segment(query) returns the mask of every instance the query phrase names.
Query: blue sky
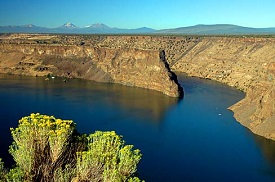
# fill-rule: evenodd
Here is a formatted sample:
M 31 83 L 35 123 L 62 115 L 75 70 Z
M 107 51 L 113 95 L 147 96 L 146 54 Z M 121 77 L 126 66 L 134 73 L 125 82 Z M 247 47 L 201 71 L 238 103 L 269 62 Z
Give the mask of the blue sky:
M 96 23 L 103 23 L 111 27 L 126 28 L 137 28 L 145 26 L 157 29 L 174 28 L 179 27 L 190 26 L 198 24 L 232 24 L 251 27 L 275 27 L 275 0 L 0 0 L 0 26 L 11 25 L 18 25 L 33 24 L 38 26 L 51 27 L 51 28 L 60 26 L 66 22 L 72 22 L 77 26 L 82 27 Z

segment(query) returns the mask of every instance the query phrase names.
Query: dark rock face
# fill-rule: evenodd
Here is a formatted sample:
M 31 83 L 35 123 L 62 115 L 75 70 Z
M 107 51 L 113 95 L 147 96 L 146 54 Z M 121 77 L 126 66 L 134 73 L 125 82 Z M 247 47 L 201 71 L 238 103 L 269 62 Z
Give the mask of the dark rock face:
M 162 60 L 166 68 L 169 73 L 169 76 L 171 80 L 175 82 L 178 86 L 179 97 L 182 98 L 183 98 L 184 94 L 183 89 L 180 85 L 178 81 L 177 76 L 174 72 L 172 72 L 168 63 L 166 59 L 165 52 L 164 50 L 160 50 L 159 53 L 160 60 Z

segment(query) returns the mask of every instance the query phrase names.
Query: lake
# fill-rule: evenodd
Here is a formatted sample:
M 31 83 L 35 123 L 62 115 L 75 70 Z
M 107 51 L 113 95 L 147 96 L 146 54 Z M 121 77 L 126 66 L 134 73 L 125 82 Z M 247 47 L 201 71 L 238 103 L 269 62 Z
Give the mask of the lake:
M 91 81 L 76 79 L 71 79 L 65 82 L 58 78 L 47 81 L 40 77 L 28 77 L 22 76 L 0 75 L 0 120 L 1 124 L 0 131 L 0 156 L 8 166 L 12 164 L 12 159 L 7 150 L 12 142 L 9 127 L 16 127 L 19 119 L 32 113 L 38 112 L 42 114 L 53 115 L 57 118 L 74 120 L 77 124 L 77 129 L 82 133 L 91 133 L 97 130 L 115 130 L 118 134 L 123 136 L 127 144 L 132 144 L 142 152 L 143 156 L 138 168 L 140 178 L 150 182 L 157 182 L 208 181 L 275 181 L 275 142 L 253 134 L 234 119 L 232 112 L 226 108 L 244 98 L 244 93 L 220 83 L 203 79 L 189 77 L 179 74 L 179 83 L 184 87 L 185 97 L 181 100 L 169 97 L 157 92 L 145 89 L 124 86 L 117 84 L 99 83 Z

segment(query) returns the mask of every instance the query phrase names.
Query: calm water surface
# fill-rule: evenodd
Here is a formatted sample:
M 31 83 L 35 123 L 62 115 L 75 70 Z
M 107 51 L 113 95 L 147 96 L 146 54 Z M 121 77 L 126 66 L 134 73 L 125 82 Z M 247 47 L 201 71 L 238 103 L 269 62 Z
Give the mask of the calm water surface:
M 138 169 L 140 178 L 150 182 L 212 181 L 275 181 L 275 143 L 253 134 L 248 130 L 240 125 L 233 117 L 233 113 L 226 108 L 244 97 L 243 93 L 222 84 L 208 80 L 179 76 L 179 82 L 183 85 L 185 92 L 185 98 L 181 100 L 167 97 L 157 92 L 113 84 L 105 84 L 82 80 L 70 80 L 66 84 L 60 79 L 46 81 L 41 78 L 0 75 L 0 120 L 1 124 L 0 131 L 0 155 L 8 165 L 12 165 L 12 160 L 7 151 L 11 141 L 9 127 L 16 127 L 19 119 L 33 112 L 50 115 L 63 119 L 73 119 L 77 124 L 78 130 L 83 133 L 91 133 L 97 130 L 115 130 L 118 134 L 123 135 L 128 144 L 133 144 L 142 151 L 143 156 Z

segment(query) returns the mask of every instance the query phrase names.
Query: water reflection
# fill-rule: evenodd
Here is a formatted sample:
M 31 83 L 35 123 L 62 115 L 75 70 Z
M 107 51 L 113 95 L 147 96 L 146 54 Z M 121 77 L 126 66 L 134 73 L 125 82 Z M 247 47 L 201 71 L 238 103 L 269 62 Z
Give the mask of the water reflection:
M 264 138 L 264 137 L 253 134 L 250 135 L 253 135 L 255 142 L 259 147 L 261 150 L 263 155 L 268 162 L 275 168 L 275 141 Z
M 0 75 L 1 82 L 1 86 L 6 88 L 6 90 L 11 89 L 19 94 L 25 92 L 24 89 L 36 90 L 33 96 L 34 98 L 56 96 L 60 97 L 66 101 L 73 102 L 100 102 L 102 105 L 102 102 L 107 105 L 113 106 L 114 105 L 123 109 L 128 112 L 135 115 L 135 117 L 142 117 L 146 116 L 148 120 L 154 122 L 158 122 L 162 120 L 163 115 L 168 108 L 174 105 L 178 102 L 178 98 L 173 98 L 166 96 L 161 93 L 154 91 L 146 89 L 125 86 L 117 84 L 109 84 L 77 79 L 72 79 L 67 82 L 65 82 L 60 78 L 51 79 L 50 81 L 45 81 L 44 78 L 27 77 L 23 76 Z
M 132 114 L 136 117 L 146 117 L 148 121 L 157 122 L 161 122 L 164 114 L 169 108 L 177 103 L 179 99 L 165 96 L 161 93 L 151 90 L 125 86 L 117 84 L 104 84 L 100 83 L 83 81 L 85 85 L 85 94 L 87 90 L 89 97 L 93 96 L 102 98 L 102 102 L 107 105 L 111 106 L 115 106 L 120 108 L 127 112 Z M 68 83 L 74 88 L 79 86 L 79 82 L 82 82 L 82 80 L 73 80 Z

